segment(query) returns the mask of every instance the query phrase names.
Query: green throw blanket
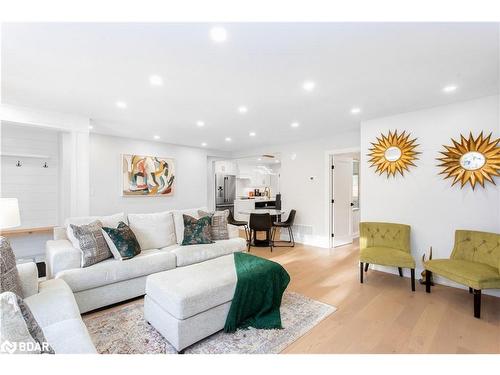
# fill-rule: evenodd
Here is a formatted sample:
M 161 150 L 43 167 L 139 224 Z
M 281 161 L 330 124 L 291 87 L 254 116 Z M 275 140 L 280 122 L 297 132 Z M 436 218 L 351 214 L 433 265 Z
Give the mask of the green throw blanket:
M 238 328 L 245 328 L 252 327 L 260 329 L 282 329 L 280 310 L 282 296 L 290 280 L 290 276 L 282 266 L 275 262 L 245 253 L 234 253 L 234 258 L 237 276 L 237 283 L 234 295 L 226 321 L 224 329 L 225 332 L 234 332 Z

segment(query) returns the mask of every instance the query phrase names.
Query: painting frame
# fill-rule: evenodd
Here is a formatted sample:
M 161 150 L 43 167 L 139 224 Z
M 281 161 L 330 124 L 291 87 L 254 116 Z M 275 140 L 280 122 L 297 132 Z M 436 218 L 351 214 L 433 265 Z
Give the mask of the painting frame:
M 124 197 L 170 197 L 174 195 L 176 179 L 175 159 L 170 157 L 157 156 L 142 154 L 123 153 L 121 156 L 121 195 Z

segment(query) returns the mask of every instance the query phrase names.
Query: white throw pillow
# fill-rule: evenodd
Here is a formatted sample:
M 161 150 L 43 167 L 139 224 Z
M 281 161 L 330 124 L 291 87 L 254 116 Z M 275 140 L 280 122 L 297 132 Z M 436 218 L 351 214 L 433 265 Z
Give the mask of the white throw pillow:
M 170 246 L 176 243 L 176 239 L 174 225 L 174 221 L 172 212 L 159 212 L 161 213 L 141 214 L 129 214 L 128 216 L 129 226 L 134 233 L 142 250 L 157 249 Z
M 72 229 L 70 225 L 71 224 L 80 226 L 89 224 L 95 221 L 100 221 L 103 226 L 116 228 L 121 220 L 127 224 L 127 219 L 125 213 L 121 212 L 123 213 L 119 213 L 107 216 L 98 216 L 76 217 L 72 217 L 65 220 L 66 231 L 67 237 L 76 249 L 80 249 L 79 241 L 75 237 Z
M 197 219 L 199 218 L 198 211 L 199 210 L 203 211 L 207 211 L 206 207 L 200 207 L 202 208 L 197 208 L 182 210 L 177 210 L 173 211 L 174 220 L 175 228 L 175 232 L 177 244 L 182 244 L 184 236 L 184 225 L 183 216 L 184 214 L 188 215 Z

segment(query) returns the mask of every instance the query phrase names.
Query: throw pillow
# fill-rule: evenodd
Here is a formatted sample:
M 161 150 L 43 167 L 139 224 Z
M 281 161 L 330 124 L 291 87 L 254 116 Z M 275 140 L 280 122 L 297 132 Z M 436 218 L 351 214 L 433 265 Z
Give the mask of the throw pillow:
M 105 239 L 115 259 L 120 260 L 124 260 L 132 258 L 141 252 L 141 248 L 133 231 L 124 222 L 120 222 L 117 228 L 104 227 L 102 228 Z
M 4 237 L 0 237 L 0 293 L 7 292 L 12 292 L 16 294 L 22 298 L 23 294 L 20 280 L 18 270 L 17 271 L 15 256 L 8 240 Z
M 229 239 L 228 227 L 228 223 L 227 219 L 229 215 L 229 210 L 219 211 L 214 212 L 216 213 L 208 213 L 202 210 L 198 210 L 199 217 L 210 216 L 211 218 L 211 232 L 212 240 L 225 240 Z
M 100 221 L 96 221 L 86 225 L 79 226 L 71 224 L 70 225 L 73 234 L 77 242 L 72 245 L 81 250 L 82 255 L 81 262 L 81 267 L 87 267 L 100 262 L 113 256 L 107 244 L 102 231 L 102 225 Z
M 0 353 L 18 353 L 22 354 L 35 353 L 47 353 L 54 354 L 54 350 L 48 343 L 40 327 L 36 321 L 30 309 L 20 297 L 11 292 L 0 293 L 0 315 L 2 318 L 2 324 L 0 324 Z
M 183 215 L 184 227 L 184 235 L 182 245 L 207 244 L 213 243 L 211 236 L 211 219 L 208 215 L 199 219 L 196 219 L 188 215 Z

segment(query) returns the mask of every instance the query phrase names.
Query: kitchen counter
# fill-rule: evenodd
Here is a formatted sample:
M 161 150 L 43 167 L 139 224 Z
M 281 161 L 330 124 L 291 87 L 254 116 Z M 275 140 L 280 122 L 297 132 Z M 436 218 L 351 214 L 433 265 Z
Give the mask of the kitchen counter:
M 238 197 L 234 202 L 234 216 L 236 220 L 242 220 L 248 222 L 249 218 L 249 214 L 244 214 L 241 212 L 248 212 L 253 211 L 257 209 L 262 209 L 271 208 L 275 208 L 275 204 L 273 203 L 277 200 L 273 197 L 269 198 L 263 197 L 254 197 L 250 198 Z M 267 202 L 273 202 L 268 205 Z
M 262 202 L 269 201 L 274 201 L 277 199 L 274 197 L 269 198 L 263 197 L 253 197 L 249 198 L 243 197 L 239 197 L 235 200 L 244 201 L 258 201 Z

